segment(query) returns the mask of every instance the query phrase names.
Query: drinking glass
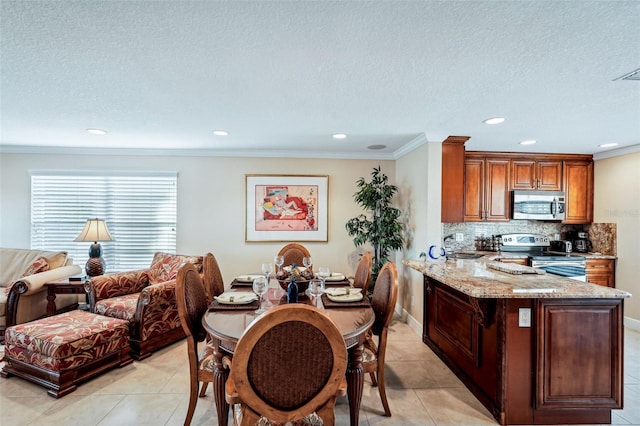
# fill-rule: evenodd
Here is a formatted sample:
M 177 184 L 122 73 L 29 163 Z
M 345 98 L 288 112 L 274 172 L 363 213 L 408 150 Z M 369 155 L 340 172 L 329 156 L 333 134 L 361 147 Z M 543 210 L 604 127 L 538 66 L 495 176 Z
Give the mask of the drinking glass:
M 278 268 L 277 272 L 281 271 L 284 264 L 284 256 L 280 255 L 276 255 L 275 257 L 274 255 L 274 261 Z
M 310 294 L 314 297 L 314 303 L 317 308 L 320 308 L 318 302 L 320 298 L 324 291 L 324 283 L 322 280 L 318 279 L 312 279 L 309 283 L 308 290 Z
M 263 273 L 264 273 L 268 284 L 269 278 L 269 277 L 274 271 L 274 267 L 272 263 L 262 263 L 262 267 L 261 268 Z
M 303 263 L 304 267 L 308 269 L 308 268 L 312 266 L 313 262 L 312 257 L 303 257 Z
M 259 299 L 259 308 L 255 313 L 260 314 L 265 311 L 262 306 L 262 302 L 263 296 L 266 292 L 268 288 L 268 280 L 264 277 L 258 277 L 254 279 L 252 288 L 254 292 L 258 295 Z
M 323 286 L 325 285 L 325 282 L 327 278 L 331 276 L 331 273 L 329 267 L 326 267 L 322 266 L 318 268 L 317 276 L 322 280 Z

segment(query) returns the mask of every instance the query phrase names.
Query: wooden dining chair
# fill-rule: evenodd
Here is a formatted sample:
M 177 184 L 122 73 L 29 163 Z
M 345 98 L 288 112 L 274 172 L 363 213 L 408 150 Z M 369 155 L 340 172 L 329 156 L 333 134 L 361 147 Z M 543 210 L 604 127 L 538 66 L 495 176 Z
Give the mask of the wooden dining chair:
M 303 266 L 303 257 L 310 257 L 311 255 L 308 249 L 304 246 L 300 244 L 296 243 L 290 243 L 282 247 L 278 254 L 284 256 L 284 266 L 289 266 L 296 262 L 297 266 Z
M 371 276 L 372 256 L 372 252 L 367 251 L 362 254 L 361 258 L 357 266 L 355 274 L 353 280 L 353 287 L 362 289 L 362 294 L 366 296 Z
M 365 341 L 363 357 L 363 369 L 370 374 L 373 386 L 377 386 L 386 416 L 392 416 L 387 399 L 386 394 L 384 374 L 388 328 L 392 318 L 397 300 L 398 292 L 398 275 L 396 265 L 390 262 L 386 262 L 383 266 L 378 275 L 373 291 L 371 303 L 375 316 L 374 323 L 372 327 L 372 335 Z M 378 336 L 378 343 L 374 341 L 373 336 Z
M 205 289 L 209 303 L 213 303 L 213 298 L 223 293 L 224 291 L 224 280 L 216 258 L 212 253 L 208 253 L 204 256 L 203 263 L 203 277 Z
M 187 264 L 178 271 L 176 282 L 176 300 L 180 321 L 187 338 L 187 353 L 189 361 L 190 375 L 190 398 L 186 417 L 184 422 L 185 426 L 190 425 L 197 402 L 199 382 L 203 382 L 203 391 L 208 383 L 213 381 L 213 348 L 207 344 L 200 355 L 198 351 L 198 343 L 206 339 L 207 334 L 203 327 L 201 320 L 208 308 L 209 302 L 202 279 L 196 268 L 192 264 Z
M 337 397 L 345 395 L 347 386 L 345 376 L 347 360 L 347 352 L 343 336 L 331 319 L 320 311 L 310 306 L 298 304 L 289 304 L 276 307 L 261 316 L 247 328 L 237 343 L 232 362 L 230 375 L 226 384 L 226 400 L 231 405 L 240 404 L 240 418 L 233 416 L 237 425 L 254 425 L 261 419 L 281 423 L 320 418 L 325 426 L 332 426 L 335 422 L 334 406 Z

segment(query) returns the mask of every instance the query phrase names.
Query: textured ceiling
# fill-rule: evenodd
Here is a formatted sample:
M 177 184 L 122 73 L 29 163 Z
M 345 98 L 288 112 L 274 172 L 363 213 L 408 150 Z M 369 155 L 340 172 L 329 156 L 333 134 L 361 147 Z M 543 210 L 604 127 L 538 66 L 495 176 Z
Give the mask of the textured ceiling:
M 616 142 L 622 148 L 640 145 L 640 82 L 613 80 L 640 67 L 640 1 L 260 1 L 0 1 L 1 50 L 0 149 L 5 152 L 20 149 L 49 151 L 53 149 L 112 148 L 124 153 L 146 148 L 187 150 L 224 155 L 296 155 L 336 157 L 393 158 L 426 141 L 440 142 L 450 135 L 470 136 L 468 150 L 600 153 L 599 143 Z M 508 118 L 503 125 L 487 126 L 481 120 L 498 115 Z M 86 128 L 108 129 L 107 136 L 88 135 Z M 212 129 L 228 129 L 228 137 L 213 136 Z M 329 136 L 339 131 L 350 135 L 340 142 Z M 537 139 L 536 146 L 517 145 L 523 139 Z M 369 145 L 386 144 L 385 150 L 370 151 Z

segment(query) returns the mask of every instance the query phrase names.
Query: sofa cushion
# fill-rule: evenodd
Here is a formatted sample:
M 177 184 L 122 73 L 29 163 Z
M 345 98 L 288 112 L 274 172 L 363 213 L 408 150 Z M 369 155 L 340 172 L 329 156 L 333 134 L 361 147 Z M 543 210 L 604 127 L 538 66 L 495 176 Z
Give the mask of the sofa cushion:
M 95 313 L 98 314 L 129 321 L 133 321 L 135 317 L 139 296 L 140 298 L 140 292 L 127 295 L 119 296 L 98 301 L 95 305 Z
M 200 272 L 202 271 L 203 256 L 192 256 L 168 254 L 166 253 L 156 252 L 149 271 L 149 284 L 155 284 L 165 282 L 176 278 L 178 270 L 186 263 L 193 263 Z
M 65 264 L 67 259 L 67 252 L 63 251 L 57 252 L 23 249 L 0 248 L 0 286 L 5 287 L 11 282 L 16 281 L 26 269 L 40 257 L 50 258 L 51 262 L 48 268 L 54 269 Z
M 47 259 L 41 256 L 39 257 L 30 265 L 26 269 L 19 278 L 26 277 L 38 273 L 46 271 L 50 269 L 49 262 L 48 264 Z M 8 295 L 15 281 L 11 281 L 5 289 L 5 294 Z

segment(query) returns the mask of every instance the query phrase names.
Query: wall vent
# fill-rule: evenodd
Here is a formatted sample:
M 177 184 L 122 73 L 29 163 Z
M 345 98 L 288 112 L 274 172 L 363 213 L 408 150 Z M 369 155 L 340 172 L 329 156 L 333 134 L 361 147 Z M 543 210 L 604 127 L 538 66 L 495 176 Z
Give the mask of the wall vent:
M 621 76 L 613 80 L 613 81 L 624 80 L 631 80 L 640 81 L 640 68 L 637 69 Z

